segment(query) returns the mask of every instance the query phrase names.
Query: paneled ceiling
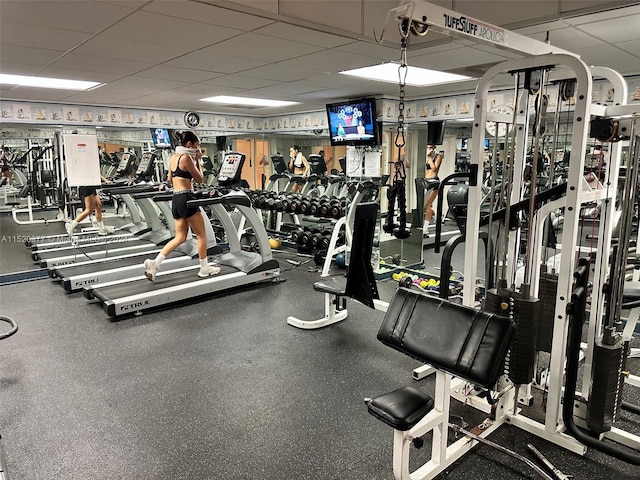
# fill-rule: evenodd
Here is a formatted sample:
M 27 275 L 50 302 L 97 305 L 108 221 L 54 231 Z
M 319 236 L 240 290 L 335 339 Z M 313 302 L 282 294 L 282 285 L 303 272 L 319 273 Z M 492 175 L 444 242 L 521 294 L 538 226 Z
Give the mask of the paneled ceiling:
M 399 60 L 399 37 L 395 22 L 388 23 L 383 44 L 375 43 L 373 31 L 381 32 L 388 10 L 399 5 L 399 1 L 377 0 L 247 0 L 225 1 L 203 0 L 0 0 L 0 72 L 98 81 L 106 84 L 88 93 L 0 85 L 0 97 L 4 99 L 226 113 L 266 115 L 322 109 L 327 102 L 368 94 L 396 98 L 398 85 L 357 79 L 337 74 L 341 70 Z M 626 75 L 640 74 L 640 2 L 545 0 L 467 1 L 451 0 L 431 2 L 579 54 L 586 63 L 611 67 Z M 480 74 L 492 65 L 514 56 L 492 48 L 431 33 L 424 37 L 411 37 L 407 64 L 448 71 Z M 235 95 L 297 101 L 302 104 L 284 108 L 241 109 L 200 102 L 200 98 L 216 95 Z M 421 98 L 448 93 L 473 92 L 474 80 L 453 85 L 407 89 L 408 98 Z

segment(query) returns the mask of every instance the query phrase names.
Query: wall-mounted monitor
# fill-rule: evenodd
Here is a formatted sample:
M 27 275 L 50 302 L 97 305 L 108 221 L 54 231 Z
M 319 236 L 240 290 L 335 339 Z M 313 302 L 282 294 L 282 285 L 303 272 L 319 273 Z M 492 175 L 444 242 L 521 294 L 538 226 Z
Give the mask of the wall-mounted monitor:
M 375 98 L 370 97 L 326 105 L 328 120 L 328 124 L 330 135 L 330 141 L 332 146 L 348 145 L 359 146 L 373 146 L 377 145 L 379 141 L 378 124 L 376 120 L 376 105 Z
M 445 121 L 431 121 L 427 123 L 427 145 L 442 145 L 444 140 Z
M 171 130 L 164 128 L 151 128 L 151 133 L 152 141 L 155 147 L 160 149 L 172 147 L 171 138 Z

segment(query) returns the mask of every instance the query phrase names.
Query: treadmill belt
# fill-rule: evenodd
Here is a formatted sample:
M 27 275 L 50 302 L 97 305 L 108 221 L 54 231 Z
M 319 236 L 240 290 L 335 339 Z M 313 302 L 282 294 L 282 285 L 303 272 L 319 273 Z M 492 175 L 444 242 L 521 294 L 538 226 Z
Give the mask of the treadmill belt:
M 228 274 L 240 271 L 233 267 L 222 265 L 220 273 L 214 276 L 205 278 L 201 278 L 197 276 L 198 269 L 195 268 L 191 270 L 178 272 L 165 275 L 158 275 L 153 283 L 147 279 L 142 279 L 111 286 L 93 289 L 93 296 L 103 301 L 107 301 L 124 297 L 145 293 L 149 293 L 154 291 L 190 283 L 209 278 L 221 277 Z
M 124 242 L 115 242 L 104 245 L 79 245 L 75 248 L 64 250 L 50 251 L 37 251 L 35 252 L 40 260 L 48 260 L 61 257 L 75 255 L 81 256 L 87 254 L 90 256 L 91 253 L 106 251 L 135 246 L 144 245 L 155 246 L 155 244 L 148 241 L 135 239 L 137 240 L 133 240 Z M 122 255 L 121 251 L 118 255 Z
M 55 270 L 56 276 L 63 278 L 70 278 L 75 276 L 89 274 L 94 272 L 114 269 L 139 264 L 142 269 L 145 258 L 155 258 L 156 253 L 143 252 L 134 256 L 124 258 L 116 257 L 108 257 L 102 262 L 91 264 L 66 267 Z M 174 258 L 184 256 L 182 253 L 174 250 L 166 258 Z M 156 247 L 158 250 L 160 247 Z

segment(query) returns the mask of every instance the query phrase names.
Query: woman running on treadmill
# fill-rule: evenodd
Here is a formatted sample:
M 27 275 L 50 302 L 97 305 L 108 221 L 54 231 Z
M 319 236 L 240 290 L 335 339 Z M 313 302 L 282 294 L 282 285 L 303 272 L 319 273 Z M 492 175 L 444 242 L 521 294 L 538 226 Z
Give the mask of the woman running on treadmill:
M 310 166 L 305 156 L 301 152 L 301 147 L 298 145 L 293 145 L 290 149 L 290 157 L 289 168 L 293 170 L 294 174 L 303 177 L 303 180 L 299 180 L 292 186 L 291 191 L 293 193 L 301 192 L 304 184 L 304 178 L 309 177 Z
M 169 166 L 168 180 L 173 186 L 172 211 L 175 222 L 176 235 L 171 241 L 167 243 L 154 260 L 148 259 L 144 261 L 145 276 L 153 282 L 162 262 L 173 250 L 186 241 L 189 226 L 197 238 L 198 255 L 200 262 L 199 277 L 205 278 L 220 273 L 220 268 L 208 264 L 207 251 L 207 241 L 205 229 L 204 218 L 198 208 L 188 207 L 187 202 L 195 198 L 193 190 L 193 182 L 200 183 L 204 180 L 200 163 L 202 155 L 199 137 L 193 131 L 175 132 L 179 145 L 170 159 Z
M 95 216 L 98 227 L 98 234 L 104 236 L 108 234 L 108 231 L 105 226 L 103 221 L 101 200 L 96 190 L 101 186 L 78 186 L 78 195 L 85 208 L 74 220 L 66 224 L 65 228 L 69 236 L 72 237 L 74 231 L 78 224 L 93 212 L 95 213 Z M 105 183 L 110 183 L 107 179 L 101 175 L 101 181 Z
M 435 150 L 437 146 L 433 145 L 427 145 L 427 153 L 425 167 L 425 179 L 427 179 L 427 187 L 428 195 L 424 205 L 425 223 L 423 228 L 426 230 L 432 218 L 435 213 L 432 207 L 432 205 L 437 196 L 440 181 L 438 175 L 439 170 L 442 162 L 442 155 Z

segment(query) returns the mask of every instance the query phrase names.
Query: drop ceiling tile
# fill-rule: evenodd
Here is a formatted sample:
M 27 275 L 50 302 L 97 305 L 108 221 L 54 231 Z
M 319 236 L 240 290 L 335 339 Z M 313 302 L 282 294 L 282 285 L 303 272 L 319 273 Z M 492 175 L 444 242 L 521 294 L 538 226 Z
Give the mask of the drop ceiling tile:
M 640 40 L 634 40 L 636 41 L 623 42 L 617 43 L 615 46 L 635 56 L 640 57 Z
M 456 0 L 455 5 L 455 10 L 475 18 L 489 23 L 494 25 L 503 26 L 510 24 L 529 22 L 536 19 L 553 17 L 557 14 L 558 8 L 557 1 L 540 1 L 533 3 L 529 0 L 494 0 L 490 1 L 464 0 Z
M 66 90 L 44 89 L 39 88 L 17 87 L 11 90 L 11 99 L 27 99 L 33 101 L 64 102 L 66 98 L 76 92 Z
M 18 22 L 25 23 L 29 25 L 40 26 L 78 32 L 84 32 L 92 34 L 99 32 L 131 13 L 131 9 L 118 5 L 89 1 L 60 0 L 52 1 L 48 0 L 10 1 L 2 0 L 0 4 L 0 15 L 3 23 Z
M 51 50 L 66 51 L 90 38 L 92 34 L 81 32 L 70 31 L 62 29 L 39 26 L 35 27 L 26 23 L 18 22 L 7 22 L 2 25 L 0 32 L 0 44 L 7 45 L 18 45 L 24 47 L 38 48 L 44 46 Z
M 251 31 L 273 22 L 273 20 L 232 10 L 214 5 L 209 5 L 206 1 L 200 2 L 189 2 L 188 8 L 180 8 L 180 4 L 172 1 L 154 1 L 144 7 L 144 10 L 162 14 L 170 17 L 181 18 L 189 20 L 196 20 L 213 25 L 226 26 L 231 26 L 246 31 Z M 210 3 L 221 3 L 216 0 Z
M 161 65 L 149 68 L 139 71 L 133 75 L 139 77 L 179 81 L 187 81 L 195 83 L 211 80 L 215 78 L 225 76 L 221 73 L 217 73 L 194 69 L 190 69 L 183 67 L 173 67 L 166 65 Z
M 135 41 L 119 38 L 115 38 L 109 35 L 98 35 L 76 49 L 75 53 L 87 55 L 152 63 L 161 63 L 188 53 L 189 49 L 181 47 L 159 46 L 152 43 Z
M 152 79 L 130 76 L 112 82 L 100 88 L 105 92 L 119 92 L 125 94 L 133 94 L 144 95 L 166 90 L 171 90 L 186 86 L 190 84 L 189 82 L 182 82 Z
M 219 43 L 216 47 L 223 49 L 230 55 L 231 51 L 234 56 L 271 63 L 304 56 L 323 49 L 323 47 L 315 46 L 254 33 L 246 33 L 238 37 Z
M 69 69 L 85 70 L 89 72 L 97 72 L 110 73 L 122 75 L 129 75 L 153 66 L 153 64 L 144 62 L 102 57 L 98 56 L 81 54 L 73 52 L 64 56 L 51 65 L 52 68 Z
M 182 67 L 199 70 L 227 74 L 236 73 L 265 65 L 268 62 L 241 58 L 235 55 L 230 55 L 228 50 L 217 45 L 183 55 L 167 62 L 163 65 L 180 68 Z
M 278 12 L 278 6 L 279 0 L 229 0 L 230 3 L 234 3 L 252 8 L 257 10 L 261 10 L 272 13 L 277 14 Z M 219 0 L 202 0 L 206 3 L 214 3 Z
M 576 28 L 588 34 L 601 39 L 609 43 L 616 43 L 633 40 L 640 40 L 640 14 L 628 16 L 575 26 Z
M 56 50 L 52 50 L 40 48 L 33 48 L 0 44 L 0 57 L 3 62 L 10 62 L 20 64 L 46 66 L 62 55 L 64 52 Z
M 289 83 L 279 83 L 270 86 L 256 89 L 248 90 L 247 93 L 250 96 L 266 96 L 273 99 L 273 95 L 277 95 L 279 99 L 289 99 L 294 100 L 296 95 L 297 95 L 324 90 L 320 87 L 317 87 L 301 85 L 293 85 Z
M 623 17 L 640 14 L 640 5 L 623 6 L 627 2 L 603 2 L 599 1 L 577 2 L 563 0 L 561 4 L 562 6 L 562 11 L 570 13 L 573 10 L 588 7 L 595 7 L 606 8 L 608 4 L 612 7 L 601 12 L 569 17 L 564 20 L 567 23 L 573 25 L 579 25 L 607 20 L 609 19 Z M 575 5 L 577 4 L 589 4 L 587 5 Z
M 329 89 L 344 86 L 353 86 L 361 84 L 363 80 L 353 76 L 336 73 L 320 72 L 319 73 L 306 79 L 290 82 L 287 84 L 294 85 L 299 85 L 307 87 L 313 87 Z
M 117 38 L 169 46 L 180 47 L 190 50 L 195 50 L 202 47 L 208 46 L 233 37 L 242 34 L 242 30 L 204 23 L 195 18 L 191 20 L 182 19 L 145 11 L 138 11 L 109 28 L 104 34 Z M 153 26 L 151 28 L 140 26 Z
M 549 31 L 549 40 L 551 45 L 573 52 L 577 49 L 581 49 L 606 44 L 603 41 L 595 37 L 576 28 L 569 27 L 561 30 Z M 535 34 L 527 35 L 531 38 L 544 42 L 546 37 L 546 33 L 539 33 Z
M 612 68 L 623 74 L 630 74 L 640 72 L 640 58 L 630 54 L 625 51 L 610 45 L 598 46 L 582 50 L 576 50 L 584 62 L 590 65 L 594 65 Z
M 135 100 L 138 96 L 133 94 L 114 91 L 99 91 L 102 89 L 96 89 L 96 90 L 85 92 L 76 92 L 65 100 L 71 103 L 92 104 L 111 106 L 132 106 L 131 100 Z
M 336 48 L 336 50 L 340 51 L 372 58 L 378 60 L 378 62 L 372 62 L 372 64 L 377 63 L 382 63 L 386 61 L 399 60 L 400 56 L 400 49 L 365 41 L 357 41 Z
M 280 62 L 281 65 L 303 68 L 318 71 L 331 72 L 367 66 L 373 63 L 372 58 L 337 50 L 327 50 L 325 51 L 313 53 L 297 59 Z
M 347 44 L 353 42 L 353 39 L 338 35 L 308 29 L 282 22 L 278 22 L 260 28 L 254 31 L 254 33 L 275 37 L 325 48 L 331 48 Z
M 282 63 L 278 63 L 276 64 L 270 64 L 251 69 L 243 72 L 244 76 L 268 80 L 280 81 L 285 82 L 290 81 L 301 80 L 313 77 L 316 73 L 307 69 L 289 66 Z
M 242 89 L 251 89 L 267 87 L 275 84 L 279 84 L 280 82 L 274 80 L 262 79 L 235 74 L 231 75 L 227 75 L 205 81 L 200 82 L 208 85 L 226 87 L 232 87 Z
M 139 8 L 148 3 L 148 0 L 97 0 L 101 3 L 109 4 L 123 7 L 128 8 L 132 10 L 135 10 Z
M 191 98 L 196 99 L 213 96 L 222 95 L 242 94 L 245 90 L 228 87 L 214 86 L 203 84 L 193 84 L 177 88 L 171 91 L 180 94 L 191 94 Z
M 540 33 L 544 33 L 548 31 L 560 30 L 567 27 L 567 24 L 561 19 L 553 21 L 542 23 L 522 28 L 519 28 L 512 30 L 516 33 L 527 36 L 532 36 L 532 34 Z
M 317 1 L 279 0 L 278 6 L 280 15 L 302 20 L 329 27 L 359 34 L 362 33 L 362 25 L 361 20 L 362 14 L 360 1 L 329 0 Z
M 375 95 L 380 92 L 376 90 L 372 90 L 367 93 L 360 88 L 356 87 L 351 88 L 343 87 L 345 88 L 323 90 L 306 94 L 301 96 L 302 99 L 316 100 L 325 103 L 330 103 L 334 101 L 340 101 L 349 98 L 364 96 Z
M 41 66 L 32 65 L 28 65 L 21 63 L 16 63 L 7 61 L 0 55 L 0 72 L 10 74 L 32 75 L 36 75 L 42 70 Z
M 57 78 L 63 78 L 77 80 L 91 81 L 105 83 L 112 82 L 122 77 L 122 75 L 100 72 L 88 72 L 85 70 L 54 67 L 47 67 L 38 73 L 42 76 Z

